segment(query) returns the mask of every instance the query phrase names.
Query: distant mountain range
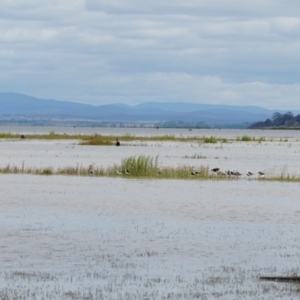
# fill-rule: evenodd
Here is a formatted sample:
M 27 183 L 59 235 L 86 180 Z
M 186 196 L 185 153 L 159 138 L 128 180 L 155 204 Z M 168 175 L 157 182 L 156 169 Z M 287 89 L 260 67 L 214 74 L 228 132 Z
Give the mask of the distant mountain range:
M 10 116 L 17 117 L 19 116 L 31 118 L 35 117 L 78 118 L 90 119 L 102 121 L 125 122 L 164 122 L 168 121 L 197 122 L 204 122 L 208 124 L 231 124 L 252 123 L 271 118 L 275 110 L 270 110 L 254 106 L 240 106 L 218 105 L 189 103 L 173 102 L 175 103 L 167 102 L 162 103 L 158 102 L 149 102 L 131 106 L 123 104 L 113 104 L 96 106 L 92 105 L 73 102 L 41 99 L 17 93 L 0 93 L 0 118 L 4 116 Z

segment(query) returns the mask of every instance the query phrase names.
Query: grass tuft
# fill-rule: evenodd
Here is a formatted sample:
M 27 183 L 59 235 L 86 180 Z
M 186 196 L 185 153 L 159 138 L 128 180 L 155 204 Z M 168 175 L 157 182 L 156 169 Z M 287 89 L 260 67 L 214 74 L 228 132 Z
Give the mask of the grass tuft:
M 215 137 L 211 136 L 212 137 L 204 137 L 204 143 L 217 143 L 217 139 Z

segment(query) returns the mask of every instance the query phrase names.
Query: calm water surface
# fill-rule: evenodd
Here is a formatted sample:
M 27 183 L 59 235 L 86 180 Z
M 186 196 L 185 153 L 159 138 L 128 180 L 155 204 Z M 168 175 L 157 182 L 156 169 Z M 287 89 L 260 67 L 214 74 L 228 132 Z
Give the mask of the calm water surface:
M 78 141 L 54 141 L 0 140 L 0 166 L 10 165 L 44 167 L 49 166 L 58 167 L 82 165 L 109 166 L 131 155 L 158 155 L 161 164 L 175 166 L 184 164 L 196 168 L 202 165 L 224 169 L 239 169 L 243 174 L 239 180 L 217 181 L 182 180 L 137 180 L 122 178 L 109 178 L 19 175 L 0 175 L 1 188 L 0 193 L 0 299 L 35 299 L 249 299 L 298 299 L 299 287 L 293 284 L 262 282 L 258 278 L 263 275 L 284 275 L 297 274 L 300 255 L 300 239 L 299 224 L 300 218 L 299 183 L 286 183 L 249 180 L 245 174 L 246 170 L 271 172 L 285 168 L 298 174 L 300 169 L 298 132 L 285 132 L 271 131 L 268 136 L 265 131 L 263 137 L 275 135 L 278 141 L 268 142 L 237 142 L 220 144 L 136 142 L 125 143 L 120 147 L 95 147 L 78 145 Z M 198 130 L 131 130 L 132 134 L 144 135 L 156 133 L 182 135 L 195 134 Z M 221 132 L 229 136 L 258 135 L 260 131 L 210 130 L 203 133 L 199 135 L 216 135 Z M 98 128 L 55 128 L 55 132 L 75 133 L 87 133 Z M 103 129 L 105 134 L 125 134 L 129 129 Z M 18 128 L 5 131 L 2 126 L 0 131 L 24 133 L 32 132 L 33 128 Z M 41 127 L 36 132 L 48 132 L 54 129 Z M 289 138 L 280 142 L 279 138 Z M 199 154 L 198 160 L 192 157 Z
M 114 135 L 118 136 L 128 134 L 145 136 L 160 135 L 173 135 L 177 137 L 184 136 L 182 137 L 193 136 L 210 136 L 230 138 L 237 138 L 235 137 L 246 135 L 258 137 L 289 138 L 300 138 L 300 130 L 261 130 L 239 129 L 191 129 L 193 130 L 186 129 L 162 128 L 158 129 L 154 128 L 118 128 L 96 127 L 80 127 L 66 126 L 68 127 L 60 126 L 2 126 L 0 128 L 0 132 L 7 132 L 25 134 L 46 134 L 52 131 L 63 134 L 63 133 L 70 134 L 93 134 Z
M 233 181 L 221 182 L 211 181 L 139 180 L 83 177 L 12 175 L 1 175 L 0 208 L 1 252 L 0 264 L 2 272 L 0 278 L 2 291 L 13 289 L 21 293 L 26 289 L 38 291 L 39 300 L 48 291 L 56 300 L 69 292 L 93 295 L 105 299 L 125 299 L 128 294 L 133 299 L 162 299 L 168 296 L 172 299 L 193 299 L 198 297 L 210 299 L 217 293 L 221 299 L 237 299 L 242 293 L 244 299 L 260 298 L 263 294 L 265 299 L 281 299 L 285 296 L 297 295 L 296 287 L 280 283 L 267 283 L 257 280 L 260 275 L 285 275 L 297 271 L 300 256 L 299 241 L 300 202 L 298 198 L 299 184 L 278 183 L 255 181 Z

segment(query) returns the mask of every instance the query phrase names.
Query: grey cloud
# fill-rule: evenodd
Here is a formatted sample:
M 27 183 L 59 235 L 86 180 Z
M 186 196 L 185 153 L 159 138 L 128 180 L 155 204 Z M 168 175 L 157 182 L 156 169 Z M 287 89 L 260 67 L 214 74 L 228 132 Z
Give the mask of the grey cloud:
M 158 1 L 118 1 L 49 0 L 46 4 L 36 0 L 26 1 L 1 1 L 0 20 L 0 91 L 14 91 L 45 98 L 52 98 L 97 104 L 113 102 L 136 103 L 144 101 L 178 101 L 233 104 L 255 104 L 273 108 L 284 108 L 287 104 L 294 107 L 299 90 L 299 59 L 300 47 L 299 38 L 300 16 L 295 13 L 299 11 L 300 5 L 295 1 L 278 1 L 260 0 L 248 1 L 227 0 L 199 1 L 195 0 L 166 2 Z
M 255 16 L 259 17 L 284 15 L 287 16 L 294 16 L 296 10 L 300 8 L 300 3 L 295 0 L 289 0 L 285 1 L 277 0 L 266 0 L 262 1 L 258 0 L 247 1 L 231 0 L 223 1 L 225 0 L 203 0 L 175 1 L 166 1 L 154 0 L 150 1 L 128 0 L 86 0 L 85 2 L 87 10 L 98 10 L 105 11 L 109 13 L 149 14 L 183 14 L 203 16 L 227 16 L 240 18 L 246 16 L 251 17 Z

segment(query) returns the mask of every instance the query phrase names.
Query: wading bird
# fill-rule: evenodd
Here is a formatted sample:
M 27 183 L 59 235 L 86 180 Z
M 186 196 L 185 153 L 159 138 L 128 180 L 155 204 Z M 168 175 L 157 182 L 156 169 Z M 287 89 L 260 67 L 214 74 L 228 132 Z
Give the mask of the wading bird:
M 197 172 L 194 168 L 190 174 L 193 176 L 195 176 L 199 174 L 199 172 Z
M 93 166 L 91 164 L 88 169 L 89 174 L 92 174 L 90 175 L 94 174 Z

